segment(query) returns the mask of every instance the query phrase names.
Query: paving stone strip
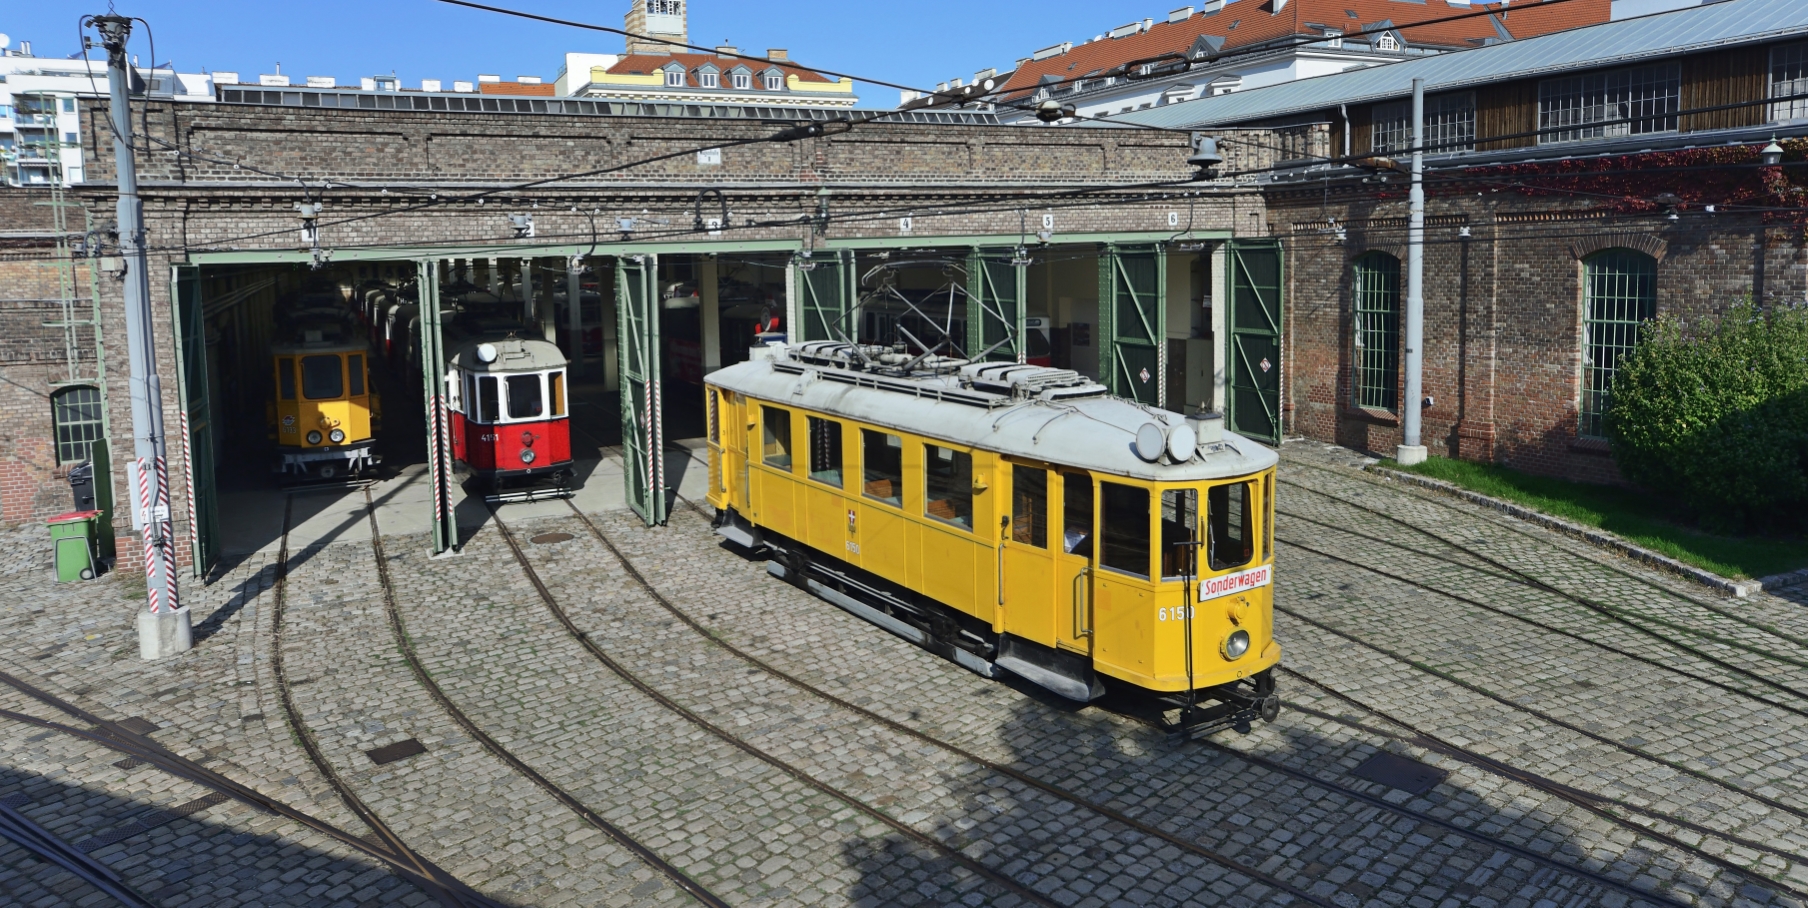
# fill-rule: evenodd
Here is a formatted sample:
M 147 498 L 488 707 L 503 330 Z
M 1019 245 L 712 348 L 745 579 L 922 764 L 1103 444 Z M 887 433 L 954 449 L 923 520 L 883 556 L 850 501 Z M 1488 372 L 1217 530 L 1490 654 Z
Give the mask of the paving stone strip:
M 863 649 L 876 641 L 907 656 L 916 665 L 887 668 L 885 683 L 876 686 L 867 679 L 843 694 L 863 705 L 915 725 L 933 725 L 936 720 L 973 715 L 972 707 L 982 707 L 988 693 L 997 694 L 1000 687 L 978 679 L 841 613 L 821 602 L 768 579 L 756 563 L 750 566 L 742 559 L 697 543 L 654 546 L 652 551 L 629 552 L 646 573 L 658 575 L 657 584 L 681 601 L 734 607 L 752 602 L 756 596 L 798 597 L 801 608 L 782 617 L 768 616 L 752 624 L 761 629 L 750 634 L 724 620 L 719 625 L 738 645 L 751 642 L 742 636 L 757 640 L 748 647 L 763 657 L 780 655 L 787 644 L 767 640 L 764 635 L 773 627 L 781 627 L 822 642 L 811 654 L 812 661 L 835 660 L 836 666 L 870 664 L 869 652 L 850 659 L 837 649 Z M 1026 749 L 1026 753 L 1058 752 L 1075 737 L 1096 741 L 1102 734 L 1134 738 L 1146 731 L 1116 723 L 1115 727 L 1078 727 L 1057 712 L 1047 716 L 1051 740 Z M 966 701 L 948 710 L 927 709 L 902 711 L 890 708 L 901 702 L 914 705 L 925 702 L 937 694 L 909 689 L 910 678 L 945 673 L 961 687 L 970 689 Z M 1196 769 L 1176 770 L 1165 766 L 1161 787 L 1194 786 L 1204 793 L 1223 789 L 1221 778 L 1201 777 Z M 1130 774 L 1147 775 L 1142 766 L 1102 767 L 1069 779 L 1081 791 L 1096 787 L 1099 778 L 1116 780 Z M 635 531 L 624 516 L 605 515 L 597 519 L 618 524 L 613 531 L 624 547 L 634 550 L 653 534 Z M 1141 817 L 1163 816 L 1174 799 L 1143 797 L 1126 798 L 1124 802 Z M 742 584 L 732 590 L 704 590 L 710 579 L 736 573 L 735 562 L 741 562 Z M 1230 824 L 1212 823 L 1201 834 L 1208 840 L 1214 832 L 1223 836 L 1226 828 L 1240 832 L 1247 819 L 1240 816 Z M 660 532 L 670 533 L 680 529 L 702 533 L 707 540 L 707 526 L 688 525 L 675 516 L 672 527 Z M 702 551 L 695 561 L 671 564 L 674 551 Z M 822 674 L 817 664 L 785 665 L 806 676 Z M 958 735 L 953 740 L 981 752 L 997 751 L 992 739 L 977 747 L 970 741 L 961 741 Z M 1191 819 L 1194 795 L 1180 798 L 1185 807 L 1175 813 Z M 1226 836 L 1235 854 L 1251 850 L 1233 834 Z M 1264 789 L 1261 797 L 1278 801 L 1276 813 L 1292 807 Z M 846 677 L 837 677 L 825 686 L 851 687 Z M 1297 853 L 1300 849 L 1284 841 L 1276 844 L 1287 854 Z M 984 723 L 996 728 L 1011 723 L 994 716 Z M 1271 773 L 1257 772 L 1252 774 L 1260 785 L 1277 781 L 1263 778 Z M 1116 790 L 1097 793 L 1109 802 L 1119 796 Z M 947 739 L 949 729 L 924 729 Z M 1333 812 L 1348 813 L 1348 802 L 1331 808 Z M 811 624 L 840 625 L 832 629 L 816 630 Z M 1015 761 L 1011 753 L 998 754 L 1006 763 Z M 1279 783 L 1300 788 L 1293 780 L 1283 779 Z M 702 564 L 706 556 L 720 560 L 713 564 Z M 1310 790 L 1310 796 L 1325 797 L 1322 791 Z M 801 662 L 797 659 L 774 658 L 778 662 Z M 923 713 L 930 714 L 920 723 L 913 720 Z M 1062 766 L 1063 760 L 1049 759 L 1051 765 Z M 886 693 L 876 698 L 870 692 L 877 689 Z M 1212 808 L 1205 805 L 1200 812 L 1209 814 Z M 1064 766 L 1062 771 L 1072 773 L 1072 767 Z M 725 616 L 709 615 L 699 617 L 718 618 Z

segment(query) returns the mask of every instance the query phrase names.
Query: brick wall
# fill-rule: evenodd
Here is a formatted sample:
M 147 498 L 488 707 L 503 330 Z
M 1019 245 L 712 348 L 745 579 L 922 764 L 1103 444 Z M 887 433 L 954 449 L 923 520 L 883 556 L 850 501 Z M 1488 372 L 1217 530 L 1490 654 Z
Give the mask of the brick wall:
M 62 278 L 71 275 L 55 258 L 53 249 L 41 246 L 0 252 L 0 524 L 15 525 L 69 511 L 72 501 L 66 479 L 68 466 L 56 464 L 50 398 L 57 385 L 71 378 L 64 330 L 44 323 L 63 320 Z M 93 375 L 95 350 L 91 332 L 77 332 L 75 376 Z M 88 304 L 84 301 L 77 306 L 78 316 L 86 316 Z M 87 296 L 85 280 L 76 291 Z
M 1657 256 L 1657 312 L 1691 318 L 1718 312 L 1750 294 L 1770 301 L 1802 299 L 1808 290 L 1808 261 L 1800 228 L 1767 227 L 1758 218 L 1690 212 L 1673 223 L 1662 215 L 1615 215 L 1596 209 L 1590 201 L 1500 193 L 1435 195 L 1429 200 L 1424 273 L 1424 392 L 1434 403 L 1423 410 L 1422 441 L 1434 454 L 1505 463 L 1534 472 L 1602 482 L 1619 481 L 1607 444 L 1577 437 L 1582 370 L 1582 256 L 1610 247 L 1629 247 Z M 1289 431 L 1389 456 L 1402 437 L 1396 414 L 1365 411 L 1353 405 L 1354 354 L 1351 278 L 1353 259 L 1374 249 L 1399 256 L 1405 277 L 1407 204 L 1400 190 L 1379 199 L 1372 185 L 1352 184 L 1297 192 L 1271 191 L 1267 199 L 1275 229 L 1288 237 Z M 1332 218 L 1347 231 L 1341 246 L 1335 240 Z M 1472 238 L 1458 238 L 1465 225 Z

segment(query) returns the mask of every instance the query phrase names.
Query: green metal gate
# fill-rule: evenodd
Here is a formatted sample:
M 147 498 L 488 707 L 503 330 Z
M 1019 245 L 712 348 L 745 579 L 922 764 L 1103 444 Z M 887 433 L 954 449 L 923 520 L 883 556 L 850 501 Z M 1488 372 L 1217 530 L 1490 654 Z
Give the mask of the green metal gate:
M 1024 362 L 1025 356 L 1026 266 L 1013 254 L 974 249 L 969 255 L 967 291 L 968 295 L 966 351 L 969 357 L 998 361 Z
M 790 337 L 791 341 L 838 340 L 855 340 L 857 327 L 847 322 L 848 313 L 857 297 L 855 267 L 852 250 L 842 250 L 808 258 L 799 264 L 800 323 Z
M 1102 337 L 1099 366 L 1102 379 L 1113 394 L 1156 406 L 1165 405 L 1166 365 L 1166 256 L 1157 246 L 1118 247 L 1108 244 L 1099 260 Z
M 204 308 L 198 266 L 178 265 L 173 266 L 173 315 L 180 418 L 180 440 L 185 468 L 192 567 L 197 576 L 206 576 L 218 559 L 218 494 L 216 489 L 214 431 L 210 405 Z
M 620 256 L 616 261 L 619 357 L 620 362 L 624 475 L 627 503 L 649 527 L 666 523 L 668 506 L 663 455 L 662 400 L 660 386 L 661 371 L 660 302 L 656 287 L 657 256 L 649 254 Z
M 1280 240 L 1232 240 L 1227 249 L 1231 283 L 1228 418 L 1231 431 L 1278 446 L 1283 429 L 1281 414 L 1281 330 L 1283 306 L 1283 264 Z
M 430 490 L 433 501 L 432 543 L 435 554 L 457 547 L 460 541 L 457 523 L 452 464 L 452 424 L 446 381 L 447 361 L 444 349 L 437 260 L 419 260 L 417 266 L 419 348 L 427 438 Z

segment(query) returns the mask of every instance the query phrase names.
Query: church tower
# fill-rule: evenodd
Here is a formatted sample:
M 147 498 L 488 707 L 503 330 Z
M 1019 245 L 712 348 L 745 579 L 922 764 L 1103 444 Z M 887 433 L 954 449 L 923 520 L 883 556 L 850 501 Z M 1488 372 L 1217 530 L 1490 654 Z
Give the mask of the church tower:
M 686 0 L 632 0 L 632 6 L 625 18 L 626 30 L 634 34 L 650 36 L 688 44 Z M 631 55 L 636 54 L 669 55 L 683 50 L 668 44 L 630 37 L 627 40 L 626 52 Z

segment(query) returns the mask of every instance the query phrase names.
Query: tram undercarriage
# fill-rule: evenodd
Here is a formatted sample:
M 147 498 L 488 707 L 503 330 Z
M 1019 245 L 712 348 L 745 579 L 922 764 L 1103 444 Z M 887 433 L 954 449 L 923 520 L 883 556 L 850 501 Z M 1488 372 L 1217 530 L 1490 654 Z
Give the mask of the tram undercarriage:
M 904 589 L 816 549 L 748 524 L 732 511 L 719 511 L 715 521 L 717 534 L 752 552 L 768 553 L 767 572 L 990 680 L 1011 674 L 1074 702 L 1092 702 L 1158 727 L 1176 739 L 1191 740 L 1228 727 L 1246 734 L 1256 719 L 1272 723 L 1278 716 L 1281 704 L 1272 670 L 1227 684 L 1174 693 L 1156 693 L 1095 673 L 1084 655 L 1051 648 L 1007 634 L 996 634 L 979 620 Z

